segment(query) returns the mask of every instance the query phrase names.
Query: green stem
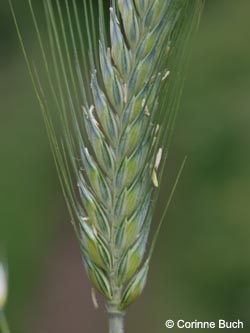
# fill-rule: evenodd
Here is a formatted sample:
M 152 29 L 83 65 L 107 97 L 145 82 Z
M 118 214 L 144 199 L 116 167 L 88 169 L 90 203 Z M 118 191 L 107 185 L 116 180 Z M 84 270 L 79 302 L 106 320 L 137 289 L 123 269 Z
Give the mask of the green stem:
M 5 316 L 3 312 L 0 312 L 0 323 L 1 333 L 10 333 L 10 329 L 9 328 L 8 323 Z
M 109 322 L 109 333 L 124 333 L 124 312 L 118 311 L 108 310 Z

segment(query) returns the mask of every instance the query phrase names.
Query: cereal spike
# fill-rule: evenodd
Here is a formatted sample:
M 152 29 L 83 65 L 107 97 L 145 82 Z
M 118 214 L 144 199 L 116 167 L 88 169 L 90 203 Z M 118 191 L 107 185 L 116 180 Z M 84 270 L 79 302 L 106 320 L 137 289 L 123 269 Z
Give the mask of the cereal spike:
M 43 115 L 59 177 L 73 226 L 79 242 L 86 271 L 95 288 L 106 297 L 108 311 L 110 315 L 110 333 L 123 333 L 122 313 L 141 293 L 146 283 L 149 263 L 156 240 L 154 236 L 147 255 L 147 243 L 154 210 L 162 180 L 162 173 L 166 160 L 183 84 L 183 71 L 190 38 L 198 23 L 203 0 L 111 0 L 109 24 L 105 25 L 104 0 L 98 0 L 98 19 L 96 19 L 94 1 L 82 1 L 84 20 L 80 19 L 79 5 L 76 0 L 69 1 L 49 0 L 43 0 L 47 27 L 46 48 L 31 0 L 28 2 L 42 56 L 45 74 L 40 77 L 34 72 L 23 42 L 11 1 L 9 0 L 15 24 L 25 59 Z M 96 28 L 97 20 L 99 24 L 99 34 Z M 156 232 L 157 237 L 162 219 Z M 55 109 L 56 115 L 50 115 Z

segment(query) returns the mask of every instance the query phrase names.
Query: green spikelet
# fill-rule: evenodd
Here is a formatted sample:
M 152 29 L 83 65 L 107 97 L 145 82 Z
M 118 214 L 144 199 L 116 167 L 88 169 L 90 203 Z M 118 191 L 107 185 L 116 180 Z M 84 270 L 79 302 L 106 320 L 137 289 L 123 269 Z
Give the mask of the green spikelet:
M 147 277 L 149 268 L 149 263 L 150 262 L 146 261 L 142 268 L 139 271 L 131 280 L 126 288 L 123 293 L 121 302 L 120 307 L 121 311 L 125 309 L 140 296 L 146 284 Z
M 93 284 L 107 299 L 107 307 L 111 317 L 110 333 L 122 333 L 121 314 L 141 293 L 146 283 L 149 264 L 162 221 L 147 250 L 151 224 L 174 125 L 183 83 L 184 71 L 190 39 L 198 24 L 203 0 L 111 0 L 109 23 L 105 23 L 104 0 L 98 0 L 98 23 L 95 17 L 95 1 L 83 1 L 83 11 L 75 0 L 54 1 L 44 0 L 45 15 L 48 37 L 46 41 L 42 39 L 32 2 L 28 2 L 36 31 L 46 76 L 45 83 L 34 73 L 24 46 L 13 8 L 9 0 L 14 20 L 24 55 L 40 106 L 42 110 L 59 177 L 74 228 L 81 247 L 84 264 L 89 277 Z M 80 16 L 84 11 L 84 21 Z M 99 33 L 95 24 L 99 23 Z

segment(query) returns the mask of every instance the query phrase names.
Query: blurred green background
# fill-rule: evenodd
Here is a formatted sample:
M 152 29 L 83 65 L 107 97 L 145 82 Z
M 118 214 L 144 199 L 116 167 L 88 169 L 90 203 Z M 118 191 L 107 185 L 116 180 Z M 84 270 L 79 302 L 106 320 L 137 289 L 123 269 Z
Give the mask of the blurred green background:
M 208 0 L 206 5 L 199 32 L 194 45 L 168 166 L 167 194 L 174 179 L 177 170 L 184 156 L 188 154 L 188 161 L 159 240 L 152 265 L 147 288 L 140 300 L 128 310 L 127 332 L 168 332 L 163 323 L 168 319 L 178 319 L 208 321 L 241 319 L 245 325 L 241 332 L 250 332 L 250 204 L 250 130 L 250 46 L 249 39 L 250 23 L 249 19 L 250 5 L 249 0 Z M 10 293 L 6 311 L 13 332 L 26 333 L 54 332 L 106 332 L 105 309 L 94 310 L 91 302 L 90 287 L 82 267 L 80 254 L 71 228 L 58 181 L 42 119 L 23 60 L 8 6 L 7 1 L 1 0 L 0 7 L 0 223 L 0 241 L 7 250 L 10 278 Z M 15 5 L 30 53 L 35 55 L 37 51 L 28 10 L 24 2 L 18 1 Z

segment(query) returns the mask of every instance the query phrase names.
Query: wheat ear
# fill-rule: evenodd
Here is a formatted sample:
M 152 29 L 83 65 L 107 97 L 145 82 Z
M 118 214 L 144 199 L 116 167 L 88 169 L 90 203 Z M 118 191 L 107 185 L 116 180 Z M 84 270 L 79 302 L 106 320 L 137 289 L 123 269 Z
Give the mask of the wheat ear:
M 44 44 L 31 1 L 28 0 L 41 52 L 47 79 L 44 84 L 32 67 L 23 43 L 12 5 L 11 8 L 26 61 L 43 114 L 59 176 L 73 225 L 80 244 L 84 264 L 89 277 L 96 289 L 105 296 L 110 320 L 110 333 L 120 333 L 124 331 L 123 325 L 124 311 L 141 293 L 146 283 L 150 261 L 163 218 L 146 251 L 152 220 L 177 112 L 180 94 L 182 89 L 184 66 L 191 35 L 197 26 L 202 6 L 203 0 L 114 0 L 110 2 L 109 29 L 105 22 L 104 0 L 98 0 L 99 32 L 97 32 L 93 1 L 83 1 L 85 30 L 82 26 L 81 12 L 75 0 L 65 0 L 64 5 L 58 0 L 44 0 L 45 14 L 48 31 L 48 40 Z M 62 130 L 54 125 L 59 119 Z M 54 119 L 53 110 L 57 110 L 58 117 Z M 48 54 L 46 44 L 50 45 Z

